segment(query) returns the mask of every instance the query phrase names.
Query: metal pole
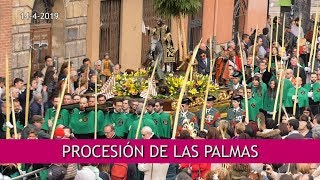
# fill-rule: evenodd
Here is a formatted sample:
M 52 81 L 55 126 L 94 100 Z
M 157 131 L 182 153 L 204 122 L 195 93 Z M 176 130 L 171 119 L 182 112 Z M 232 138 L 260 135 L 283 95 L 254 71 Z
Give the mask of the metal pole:
M 37 173 L 47 169 L 48 168 L 44 167 L 39 169 L 38 169 L 31 172 L 27 173 L 23 175 L 12 178 L 12 180 L 19 180 L 25 178 L 23 177 L 28 177 L 29 176 Z

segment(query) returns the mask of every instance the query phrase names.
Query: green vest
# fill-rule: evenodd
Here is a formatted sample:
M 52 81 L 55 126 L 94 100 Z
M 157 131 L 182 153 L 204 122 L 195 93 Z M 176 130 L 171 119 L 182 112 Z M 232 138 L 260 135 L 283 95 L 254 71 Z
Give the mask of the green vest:
M 283 103 L 284 107 L 293 107 L 291 106 L 292 100 L 293 99 L 289 99 L 287 98 L 289 89 L 293 88 L 294 87 L 290 80 L 286 78 L 284 79 L 283 94 Z
M 75 108 L 71 114 L 70 117 L 70 127 L 76 135 L 77 134 L 87 134 L 94 133 L 95 117 L 95 111 L 84 112 L 79 110 L 80 109 Z M 100 110 L 98 111 L 97 120 L 97 133 L 101 134 L 102 125 L 104 121 L 104 115 L 102 111 Z
M 61 109 L 60 111 L 60 115 L 58 117 L 56 125 L 57 126 L 61 124 L 64 126 L 69 126 L 69 122 L 70 116 L 69 111 L 65 109 Z M 48 125 L 48 120 L 52 120 L 52 124 L 53 122 L 55 117 L 56 111 L 54 108 L 49 108 L 46 112 L 44 119 L 44 124 L 43 122 L 42 129 L 43 129 L 47 131 L 49 130 Z
M 315 102 L 319 102 L 320 100 L 320 83 L 318 82 L 314 84 L 313 89 L 313 94 L 314 100 Z
M 305 107 L 309 105 L 308 92 L 305 88 L 301 87 L 298 90 L 298 95 L 297 93 L 298 99 L 298 107 Z M 294 101 L 292 98 L 293 95 L 295 95 L 296 89 L 297 88 L 294 87 L 290 88 L 287 96 L 287 101 L 285 101 L 289 103 L 284 107 L 293 107 Z
M 255 99 L 254 98 L 250 98 L 248 101 L 249 116 L 249 120 L 255 121 L 256 120 L 256 116 L 259 112 L 259 110 L 256 104 L 257 104 Z M 242 99 L 243 103 L 243 109 L 246 110 L 245 105 L 244 99 L 243 101 Z
M 155 124 L 150 115 L 144 115 L 141 122 L 141 125 L 138 131 L 139 133 L 138 137 L 140 140 L 142 136 L 141 133 L 141 129 L 145 126 L 149 126 L 152 130 L 155 135 L 158 135 L 157 129 Z M 141 116 L 135 116 L 136 121 L 135 119 L 129 129 L 128 138 L 129 139 L 135 139 L 137 130 L 138 129 L 138 125 L 140 117 Z
M 150 115 L 151 115 L 153 121 L 154 121 L 156 128 L 158 132 L 158 136 L 161 137 L 163 137 L 163 133 L 162 128 L 161 118 L 159 114 L 155 112 L 154 112 L 151 114 L 147 113 Z
M 120 137 L 124 137 L 125 135 L 128 131 L 127 124 L 126 126 L 127 118 L 128 118 L 123 112 L 117 113 L 113 112 L 109 112 L 105 117 L 105 121 L 104 126 L 110 124 L 112 124 L 115 128 L 115 134 Z
M 263 106 L 263 110 L 271 112 L 273 112 L 274 108 L 275 98 L 274 99 L 273 94 L 276 94 L 276 91 L 272 91 L 274 92 L 271 92 L 271 94 L 266 93 L 264 94 L 264 98 L 263 102 L 264 102 Z M 278 105 L 279 103 L 279 99 L 277 104 Z M 277 110 L 278 112 L 278 109 Z
M 266 84 L 264 82 L 260 82 L 261 87 L 261 91 L 262 92 L 258 93 L 258 89 L 251 84 L 253 83 L 250 83 L 252 88 L 253 98 L 254 98 L 256 102 L 256 106 L 258 110 L 263 108 L 264 101 L 263 103 L 264 98 L 264 94 L 266 94 L 267 88 Z
M 171 138 L 171 124 L 170 115 L 168 113 L 162 112 L 159 114 L 160 118 L 160 122 L 161 126 L 162 136 L 159 137 Z M 159 133 L 160 135 L 160 132 Z

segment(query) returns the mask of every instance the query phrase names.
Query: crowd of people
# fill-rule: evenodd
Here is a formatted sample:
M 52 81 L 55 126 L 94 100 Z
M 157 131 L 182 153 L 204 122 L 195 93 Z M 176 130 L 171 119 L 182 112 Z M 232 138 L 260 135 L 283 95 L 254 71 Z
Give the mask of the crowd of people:
M 63 63 L 59 73 L 50 56 L 45 56 L 45 67 L 38 71 L 34 72 L 30 82 L 25 82 L 19 78 L 14 78 L 10 88 L 10 92 L 5 92 L 5 78 L 0 78 L 1 113 L 0 122 L 3 126 L 0 132 L 1 139 L 12 138 L 36 140 L 37 139 L 50 139 L 52 133 L 55 139 L 109 139 L 169 139 L 173 137 L 180 139 L 320 139 L 320 42 L 316 41 L 315 62 L 312 66 L 312 56 L 310 32 L 313 28 L 304 35 L 303 30 L 299 30 L 299 19 L 292 20 L 290 24 L 283 24 L 279 17 L 275 17 L 272 22 L 268 18 L 267 27 L 263 29 L 254 43 L 256 30 L 252 35 L 243 34 L 238 46 L 232 41 L 228 42 L 226 48 L 221 45 L 221 51 L 217 54 L 214 66 L 214 82 L 229 90 L 231 96 L 230 107 L 224 116 L 213 105 L 218 99 L 210 94 L 206 100 L 205 120 L 201 122 L 202 110 L 190 112 L 191 99 L 187 97 L 183 98 L 178 120 L 178 127 L 175 132 L 172 128 L 174 118 L 171 114 L 164 111 L 164 102 L 160 99 L 149 99 L 143 113 L 143 99 L 124 97 L 114 97 L 110 100 L 108 95 L 103 93 L 95 95 L 95 85 L 101 87 L 105 84 L 111 87 L 115 75 L 123 73 L 120 64 L 113 64 L 108 55 L 102 60 L 97 61 L 91 66 L 91 59 L 85 58 L 82 65 L 78 70 L 74 69 L 73 64 Z M 117 163 L 113 164 L 53 164 L 49 165 L 25 164 L 21 167 L 16 164 L 4 164 L 0 166 L 2 174 L 11 177 L 19 175 L 23 171 L 27 172 L 44 167 L 47 168 L 31 177 L 38 176 L 50 179 L 76 179 L 80 180 L 101 179 L 143 179 L 147 180 L 178 179 L 249 179 L 253 180 L 264 179 L 320 179 L 320 164 L 210 164 L 204 163 L 160 164 L 140 163 L 136 164 Z M 202 43 L 197 56 L 197 72 L 206 75 L 210 73 L 209 45 Z M 95 129 L 95 103 L 98 103 L 97 129 Z M 58 119 L 54 122 L 61 98 L 63 102 Z M 280 32 L 276 38 L 275 27 L 279 27 L 279 32 L 285 27 L 284 38 Z M 64 96 L 60 98 L 65 81 L 67 86 Z M 304 40 L 297 49 L 298 39 Z M 10 111 L 10 120 L 6 121 L 6 115 Z M 138 129 L 139 120 L 142 115 L 141 127 Z M 27 125 L 25 122 L 26 110 L 28 112 Z M 25 83 L 30 83 L 30 89 L 26 89 Z M 9 99 L 6 99 L 6 93 L 10 93 Z M 17 123 L 12 123 L 14 115 Z M 5 103 L 10 100 L 10 107 Z M 70 72 L 70 80 L 66 79 Z M 31 93 L 27 100 L 27 92 Z M 269 34 L 273 30 L 273 37 Z M 271 57 L 269 62 L 269 54 L 270 50 Z M 26 107 L 27 101 L 31 104 Z M 272 23 L 274 28 L 270 29 Z

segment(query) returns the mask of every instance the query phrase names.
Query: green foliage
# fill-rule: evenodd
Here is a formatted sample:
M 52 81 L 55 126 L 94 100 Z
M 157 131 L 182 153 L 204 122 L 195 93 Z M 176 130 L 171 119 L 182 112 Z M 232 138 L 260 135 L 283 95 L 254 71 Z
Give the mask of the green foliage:
M 201 6 L 201 4 L 200 0 L 154 0 L 154 5 L 157 13 L 161 16 L 169 18 L 172 16 L 179 16 L 181 12 L 184 15 L 192 15 L 196 14 Z

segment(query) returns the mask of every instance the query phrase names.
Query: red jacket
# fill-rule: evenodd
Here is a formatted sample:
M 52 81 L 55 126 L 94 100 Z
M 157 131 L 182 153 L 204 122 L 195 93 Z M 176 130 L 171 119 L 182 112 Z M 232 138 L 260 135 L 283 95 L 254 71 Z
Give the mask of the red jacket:
M 237 71 L 241 72 L 242 70 L 242 65 L 241 58 L 238 56 L 236 56 L 235 61 L 235 63 L 237 67 Z
M 211 169 L 211 164 L 209 163 L 197 163 L 193 164 L 185 163 L 181 163 L 180 166 L 181 169 L 187 168 L 191 167 L 192 179 L 195 180 L 199 177 L 198 175 L 200 174 L 200 177 L 204 179 L 207 173 L 209 173 Z

